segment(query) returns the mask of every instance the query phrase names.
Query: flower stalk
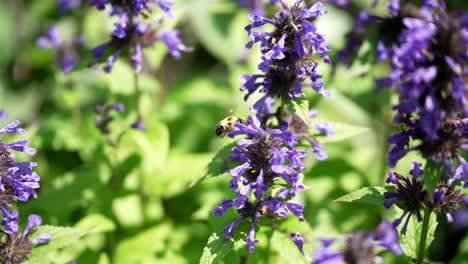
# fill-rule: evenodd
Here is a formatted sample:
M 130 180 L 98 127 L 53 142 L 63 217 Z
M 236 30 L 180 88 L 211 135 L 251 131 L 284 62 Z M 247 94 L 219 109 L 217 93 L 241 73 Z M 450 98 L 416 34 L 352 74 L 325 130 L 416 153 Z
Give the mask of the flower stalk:
M 423 264 L 424 262 L 425 252 L 429 226 L 430 218 L 432 211 L 431 209 L 427 208 L 425 209 L 424 210 L 424 215 L 423 222 L 420 239 L 419 243 L 419 247 L 416 264 Z

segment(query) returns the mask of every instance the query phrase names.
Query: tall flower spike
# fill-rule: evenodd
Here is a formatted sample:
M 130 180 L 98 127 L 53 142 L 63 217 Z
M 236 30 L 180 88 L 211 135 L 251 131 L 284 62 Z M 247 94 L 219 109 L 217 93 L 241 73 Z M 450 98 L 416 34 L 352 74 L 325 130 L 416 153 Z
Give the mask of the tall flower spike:
M 12 204 L 19 201 L 24 202 L 28 201 L 31 197 L 36 198 L 37 196 L 36 191 L 39 187 L 40 176 L 33 169 L 38 165 L 34 162 L 15 162 L 15 152 L 23 152 L 32 156 L 36 154 L 36 150 L 28 147 L 29 140 L 21 140 L 10 143 L 3 142 L 3 137 L 8 134 L 18 134 L 25 135 L 26 133 L 20 126 L 20 121 L 14 121 L 0 128 L 0 213 L 3 219 L 1 225 L 5 226 L 5 232 L 10 233 L 16 232 L 18 228 L 16 224 L 17 216 L 17 212 L 12 211 Z
M 466 67 L 468 58 L 468 21 L 465 15 L 459 13 L 451 14 L 446 11 L 443 5 L 437 5 L 434 11 L 434 2 L 427 1 L 426 6 L 422 8 L 420 12 L 421 16 L 417 18 L 403 17 L 404 30 L 399 33 L 398 40 L 399 44 L 392 45 L 391 53 L 392 70 L 388 76 L 378 82 L 382 87 L 393 86 L 399 95 L 399 103 L 392 108 L 396 111 L 395 124 L 399 125 L 402 129 L 391 137 L 389 141 L 392 145 L 388 158 L 389 164 L 393 167 L 408 151 L 417 150 L 426 158 L 438 163 L 443 163 L 453 171 L 460 163 L 467 163 L 463 158 L 463 154 L 468 148 L 468 87 L 466 83 L 467 71 Z
M 407 226 L 412 215 L 416 215 L 418 221 L 422 221 L 421 211 L 424 207 L 427 201 L 428 195 L 424 187 L 424 182 L 422 181 L 423 173 L 421 169 L 422 164 L 418 162 L 412 162 L 413 169 L 409 172 L 412 177 L 413 178 L 409 179 L 395 172 L 389 171 L 388 174 L 387 183 L 394 184 L 398 189 L 394 192 L 385 192 L 384 195 L 385 200 L 384 205 L 387 209 L 396 204 L 399 207 L 404 211 L 402 216 L 394 221 L 394 225 L 397 226 L 403 221 L 405 221 L 401 230 L 402 234 L 406 234 Z
M 0 263 L 11 264 L 19 264 L 24 262 L 30 256 L 33 245 L 38 245 L 48 243 L 50 239 L 50 235 L 46 233 L 40 235 L 36 238 L 31 240 L 29 236 L 35 227 L 42 225 L 42 220 L 40 216 L 36 215 L 29 215 L 27 226 L 22 233 L 17 230 L 16 232 L 12 233 L 5 233 L 0 231 Z
M 342 238 L 334 239 L 322 239 L 319 241 L 323 244 L 323 248 L 314 252 L 314 259 L 313 264 L 330 264 L 353 263 L 366 264 L 383 263 L 382 258 L 377 255 L 377 248 L 384 248 L 398 255 L 403 253 L 402 249 L 398 242 L 399 241 L 398 234 L 394 226 L 390 223 L 385 221 L 380 223 L 376 230 L 368 233 L 358 232 L 350 234 Z M 338 242 L 341 246 L 336 249 L 330 247 Z
M 258 68 L 263 74 L 248 75 L 242 76 L 243 82 L 241 89 L 247 91 L 246 100 L 253 93 L 258 90 L 262 93 L 266 93 L 265 97 L 274 98 L 293 99 L 303 96 L 303 88 L 308 87 L 325 96 L 330 95 L 324 88 L 324 83 L 321 76 L 317 72 L 318 63 L 311 58 L 317 53 L 327 63 L 331 63 L 327 54 L 330 48 L 325 42 L 324 36 L 320 34 L 310 20 L 327 13 L 318 2 L 309 9 L 301 8 L 302 0 L 298 0 L 291 8 L 282 0 L 278 1 L 283 9 L 271 19 L 253 14 L 249 16 L 252 23 L 245 28 L 252 40 L 247 44 L 247 48 L 251 48 L 254 44 L 259 43 L 261 47 L 262 61 Z M 263 112 L 265 99 L 263 98 L 253 106 L 259 112 Z M 272 25 L 274 30 L 266 32 L 254 30 L 267 24 Z
M 140 0 L 128 1 L 90 0 L 89 4 L 102 11 L 109 5 L 111 10 L 109 15 L 118 18 L 114 25 L 115 27 L 112 33 L 111 39 L 107 42 L 96 47 L 92 51 L 96 61 L 105 61 L 103 69 L 105 72 L 109 73 L 120 55 L 124 52 L 130 53 L 130 61 L 136 73 L 141 72 L 144 64 L 143 49 L 152 46 L 159 41 L 166 45 L 171 55 L 178 59 L 181 57 L 182 52 L 187 52 L 191 50 L 183 44 L 177 30 L 157 30 L 154 25 L 159 25 L 164 19 L 164 17 L 152 18 L 150 23 L 147 18 L 153 14 L 154 5 L 164 12 L 167 17 L 172 17 L 171 10 L 173 5 L 171 1 L 167 0 Z M 104 56 L 106 50 L 112 50 L 112 54 L 107 57 Z

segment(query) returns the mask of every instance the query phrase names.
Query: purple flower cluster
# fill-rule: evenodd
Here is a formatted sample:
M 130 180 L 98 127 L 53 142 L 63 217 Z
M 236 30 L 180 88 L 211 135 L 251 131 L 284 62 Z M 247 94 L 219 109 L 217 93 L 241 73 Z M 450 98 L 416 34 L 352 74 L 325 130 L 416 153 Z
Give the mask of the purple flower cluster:
M 262 61 L 258 67 L 262 74 L 246 75 L 242 76 L 243 83 L 240 89 L 248 91 L 245 99 L 258 90 L 266 95 L 253 106 L 259 113 L 265 111 L 268 100 L 272 98 L 293 99 L 304 96 L 303 88 L 308 87 L 323 95 L 328 96 L 329 92 L 325 90 L 321 75 L 317 73 L 318 63 L 312 59 L 316 53 L 327 63 L 331 63 L 327 54 L 330 50 L 330 46 L 326 45 L 324 36 L 320 34 L 310 20 L 326 14 L 321 3 L 314 4 L 310 9 L 301 8 L 302 0 L 296 1 L 292 8 L 288 6 L 284 0 L 278 0 L 283 9 L 271 19 L 254 14 L 248 15 L 252 22 L 246 29 L 252 41 L 247 44 L 248 49 L 252 48 L 254 44 L 259 43 L 261 47 Z M 274 29 L 266 32 L 254 30 L 265 25 L 270 25 Z
M 63 40 L 60 36 L 59 30 L 56 26 L 52 26 L 48 31 L 45 36 L 40 37 L 36 43 L 38 47 L 45 49 L 51 49 L 55 51 L 55 59 L 60 68 L 63 73 L 68 73 L 75 69 L 75 68 L 79 63 L 80 59 L 77 50 L 84 45 L 85 40 L 83 36 L 78 37 L 70 43 Z
M 26 227 L 22 233 L 17 230 L 15 232 L 9 233 L 0 230 L 0 263 L 12 264 L 16 264 L 23 263 L 28 257 L 31 253 L 32 248 L 34 245 L 38 245 L 48 243 L 50 239 L 50 235 L 46 233 L 39 236 L 33 239 L 31 239 L 28 237 L 34 229 L 36 227 L 42 225 L 42 220 L 40 216 L 36 215 L 29 215 L 28 222 Z
M 279 106 L 275 112 L 275 97 L 293 100 L 303 96 L 302 85 L 311 87 L 324 94 L 323 82 L 319 81 L 321 77 L 315 71 L 317 63 L 310 60 L 314 50 L 329 63 L 327 54 L 329 47 L 324 45 L 323 35 L 318 34 L 309 20 L 325 13 L 320 2 L 309 9 L 303 9 L 301 5 L 302 1 L 298 0 L 291 9 L 284 1 L 275 1 L 281 3 L 283 10 L 276 14 L 274 20 L 252 14 L 248 17 L 254 22 L 246 28 L 253 41 L 247 45 L 251 48 L 254 43 L 260 42 L 262 49 L 262 62 L 259 68 L 263 71 L 265 75 L 248 75 L 243 77 L 246 81 L 240 89 L 249 91 L 247 97 L 260 87 L 267 94 L 253 106 L 257 115 L 251 115 L 245 120 L 238 120 L 231 131 L 226 134 L 230 137 L 241 137 L 234 148 L 228 162 L 236 166 L 228 171 L 233 176 L 229 186 L 236 194 L 236 198 L 223 200 L 213 211 L 215 215 L 220 216 L 234 206 L 240 218 L 225 227 L 224 231 L 225 239 L 232 238 L 237 227 L 244 221 L 249 222 L 250 228 L 244 240 L 247 244 L 248 251 L 252 252 L 257 244 L 256 233 L 259 223 L 266 218 L 273 220 L 285 218 L 291 213 L 303 222 L 304 205 L 290 201 L 299 193 L 306 189 L 301 180 L 301 175 L 304 170 L 303 158 L 307 155 L 306 151 L 297 147 L 302 139 L 309 141 L 318 159 L 323 160 L 327 158 L 322 146 L 310 131 L 329 136 L 334 133 L 329 124 L 321 123 L 310 125 L 296 115 L 288 112 L 287 108 Z M 272 32 L 254 32 L 253 29 L 271 23 L 276 29 Z M 302 244 L 299 233 L 291 237 L 297 245 Z M 302 83 L 308 78 L 313 82 L 306 84 Z M 309 117 L 314 117 L 317 111 L 312 111 Z M 261 79 L 261 83 L 255 83 Z
M 442 5 L 436 5 L 432 1 L 428 1 L 429 5 L 424 6 L 420 12 L 421 18 L 403 18 L 402 22 L 405 28 L 398 36 L 398 45 L 394 44 L 389 52 L 393 68 L 388 77 L 378 80 L 378 84 L 382 87 L 394 86 L 399 96 L 399 103 L 393 107 L 396 112 L 395 123 L 400 126 L 402 130 L 390 136 L 389 143 L 393 146 L 388 157 L 389 164 L 393 167 L 408 151 L 417 150 L 425 157 L 439 163 L 444 163 L 447 168 L 457 167 L 457 164 L 466 163 L 462 156 L 463 152 L 468 149 L 468 114 L 466 77 L 468 72 L 466 68 L 468 57 L 468 18 L 467 13 L 448 14 Z M 435 5 L 438 10 L 433 11 Z
M 242 218 L 225 227 L 225 239 L 231 238 L 236 227 L 247 218 L 251 221 L 251 229 L 246 240 L 249 252 L 253 251 L 255 245 L 258 241 L 254 239 L 256 224 L 265 217 L 276 218 L 285 218 L 290 211 L 300 219 L 304 220 L 302 213 L 304 208 L 302 205 L 286 201 L 305 189 L 301 181 L 300 173 L 305 169 L 301 159 L 306 156 L 305 150 L 297 150 L 298 139 L 294 133 L 288 131 L 284 128 L 275 128 L 265 127 L 256 116 L 249 116 L 247 124 L 235 123 L 235 130 L 228 135 L 232 137 L 242 135 L 248 136 L 244 139 L 240 139 L 232 150 L 230 161 L 241 164 L 229 171 L 232 176 L 230 188 L 237 193 L 237 198 L 230 200 L 223 200 L 222 205 L 214 209 L 214 213 L 219 216 L 223 214 L 231 207 L 235 207 Z M 280 188 L 273 196 L 270 191 L 274 185 L 289 186 Z M 255 196 L 256 204 L 249 201 L 250 195 Z
M 251 11 L 251 13 L 256 15 L 263 16 L 265 12 L 264 0 L 239 0 L 239 5 L 242 7 L 247 9 Z
M 382 263 L 383 259 L 377 255 L 377 248 L 383 248 L 393 252 L 398 255 L 400 255 L 404 252 L 398 242 L 399 241 L 398 234 L 394 226 L 390 222 L 382 221 L 375 231 L 366 233 L 362 232 L 357 232 L 338 239 L 322 239 L 321 241 L 323 248 L 315 252 L 313 264 L 329 264 L 354 263 L 365 264 Z M 330 247 L 335 243 L 339 243 L 342 245 L 338 249 Z
M 32 156 L 36 154 L 36 150 L 28 147 L 29 140 L 21 140 L 9 143 L 3 141 L 5 136 L 18 134 L 25 135 L 25 131 L 19 127 L 21 122 L 15 121 L 0 128 L 0 214 L 2 217 L 1 225 L 5 227 L 5 232 L 10 234 L 18 231 L 18 213 L 13 210 L 14 203 L 19 202 L 27 202 L 31 197 L 37 198 L 36 190 L 40 187 L 39 183 L 40 177 L 33 169 L 38 165 L 34 162 L 17 162 L 15 159 L 15 152 L 22 152 Z
M 401 230 L 402 234 L 405 234 L 411 215 L 416 215 L 418 221 L 422 221 L 421 209 L 427 208 L 438 213 L 444 213 L 449 221 L 453 221 L 453 215 L 464 203 L 468 203 L 468 197 L 463 195 L 462 188 L 468 186 L 468 167 L 462 164 L 456 171 L 454 175 L 447 180 L 438 183 L 434 191 L 434 196 L 431 200 L 429 196 L 422 179 L 424 174 L 421 168 L 422 164 L 418 162 L 412 162 L 413 169 L 409 172 L 413 178 L 409 179 L 395 172 L 389 171 L 388 175 L 387 182 L 396 186 L 396 190 L 383 193 L 385 200 L 384 205 L 387 209 L 395 205 L 399 207 L 404 211 L 402 216 L 394 221 L 395 228 L 405 221 Z M 460 186 L 460 182 L 464 182 L 464 186 Z
M 114 63 L 123 52 L 128 52 L 131 56 L 130 60 L 136 73 L 141 72 L 143 65 L 143 48 L 152 46 L 159 40 L 168 47 L 170 53 L 176 58 L 180 58 L 182 52 L 186 52 L 190 49 L 184 45 L 180 39 L 178 30 L 158 30 L 153 27 L 159 24 L 165 19 L 162 17 L 149 22 L 146 18 L 153 13 L 154 6 L 156 6 L 164 12 L 167 17 L 172 17 L 171 10 L 173 5 L 171 1 L 167 0 L 139 0 L 123 1 L 101 0 L 90 0 L 89 4 L 96 7 L 99 11 L 104 11 L 108 5 L 110 8 L 109 17 L 117 17 L 111 40 L 97 47 L 92 50 L 96 60 L 107 60 L 103 69 L 106 72 L 110 72 Z M 107 50 L 112 55 L 106 55 Z

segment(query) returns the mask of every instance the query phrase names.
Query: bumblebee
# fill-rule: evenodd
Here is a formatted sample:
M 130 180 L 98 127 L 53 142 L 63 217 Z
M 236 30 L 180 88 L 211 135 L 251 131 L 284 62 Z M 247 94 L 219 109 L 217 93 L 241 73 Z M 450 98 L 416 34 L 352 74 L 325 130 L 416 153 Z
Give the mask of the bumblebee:
M 240 122 L 242 121 L 238 118 L 234 116 L 229 116 L 219 122 L 216 126 L 215 132 L 216 136 L 221 137 L 223 137 L 230 132 L 234 131 L 234 126 L 236 122 Z

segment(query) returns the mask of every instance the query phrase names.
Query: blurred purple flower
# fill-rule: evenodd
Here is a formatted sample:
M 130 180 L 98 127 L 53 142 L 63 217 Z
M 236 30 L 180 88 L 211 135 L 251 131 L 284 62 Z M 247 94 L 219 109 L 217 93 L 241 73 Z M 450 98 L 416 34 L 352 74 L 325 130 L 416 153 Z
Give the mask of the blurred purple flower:
M 96 107 L 96 111 L 98 115 L 98 116 L 95 121 L 96 125 L 97 128 L 104 134 L 108 134 L 111 132 L 109 127 L 110 123 L 114 120 L 114 118 L 111 114 L 112 111 L 120 112 L 120 113 L 124 112 L 124 105 L 119 102 L 108 105 L 105 105 L 101 103 L 97 104 Z
M 81 4 L 82 0 L 58 0 L 58 3 L 57 3 L 59 11 L 62 13 L 64 13 L 64 12 L 78 8 Z
M 52 26 L 48 31 L 45 36 L 39 38 L 36 43 L 39 48 L 47 49 L 51 49 L 55 51 L 55 59 L 60 68 L 63 73 L 70 73 L 79 63 L 80 58 L 76 50 L 81 47 L 84 43 L 84 39 L 82 36 L 78 37 L 71 43 L 67 43 L 63 41 L 59 34 L 58 28 L 56 26 Z
M 399 244 L 399 239 L 398 234 L 394 226 L 390 222 L 382 221 L 375 231 L 367 233 L 359 232 L 350 234 L 342 238 L 332 239 L 319 239 L 323 246 L 323 248 L 314 252 L 314 259 L 313 264 L 330 264 L 353 263 L 365 264 L 380 263 L 383 261 L 378 255 L 378 248 L 384 248 L 398 255 L 403 253 L 401 246 Z M 339 243 L 341 246 L 337 248 L 332 248 L 331 245 Z
M 111 72 L 113 65 L 121 54 L 126 52 L 130 54 L 130 61 L 136 73 L 141 72 L 144 64 L 143 48 L 152 47 L 158 41 L 165 44 L 168 48 L 171 55 L 178 59 L 181 57 L 182 52 L 187 52 L 191 50 L 181 42 L 178 30 L 171 30 L 167 31 L 155 29 L 153 25 L 159 25 L 165 18 L 161 17 L 156 20 L 148 21 L 147 15 L 153 13 L 154 6 L 158 6 L 168 17 L 172 17 L 171 10 L 173 3 L 168 0 L 135 0 L 122 3 L 115 1 L 91 0 L 89 4 L 98 8 L 98 10 L 104 10 L 106 6 L 109 6 L 111 11 L 108 16 L 118 17 L 114 25 L 114 29 L 110 40 L 94 48 L 92 52 L 95 58 L 95 63 L 104 62 L 103 70 L 107 73 Z M 105 54 L 107 50 L 109 54 Z

